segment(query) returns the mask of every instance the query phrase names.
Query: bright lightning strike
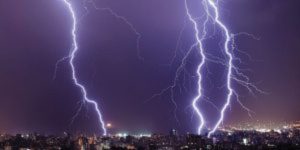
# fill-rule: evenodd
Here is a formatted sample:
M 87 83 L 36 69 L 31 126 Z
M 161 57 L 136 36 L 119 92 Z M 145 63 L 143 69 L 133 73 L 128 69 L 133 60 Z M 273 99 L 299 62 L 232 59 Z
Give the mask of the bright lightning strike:
M 175 100 L 175 96 L 174 95 L 176 87 L 179 87 L 180 91 L 182 90 L 178 84 L 180 76 L 183 72 L 183 74 L 187 72 L 185 67 L 188 58 L 194 49 L 198 49 L 201 57 L 201 62 L 198 64 L 197 69 L 197 75 L 198 79 L 197 84 L 197 95 L 193 98 L 192 103 L 193 110 L 195 111 L 199 119 L 199 126 L 197 131 L 198 135 L 202 133 L 202 130 L 205 125 L 205 119 L 201 111 L 198 106 L 198 104 L 203 96 L 202 81 L 203 76 L 202 75 L 202 71 L 204 67 L 206 59 L 206 55 L 205 54 L 203 45 L 203 41 L 206 37 L 206 25 L 208 21 L 208 16 L 206 16 L 206 18 L 202 31 L 200 31 L 196 19 L 192 16 L 188 7 L 187 0 L 185 0 L 185 5 L 186 13 L 188 17 L 188 19 L 191 23 L 193 25 L 193 29 L 195 33 L 194 37 L 196 41 L 194 43 L 188 50 L 186 54 L 184 56 L 179 66 L 176 71 L 175 76 L 173 80 L 171 85 L 167 87 L 160 91 L 160 93 L 155 94 L 150 98 L 146 101 L 146 102 L 156 97 L 161 96 L 167 92 L 170 91 L 171 96 L 170 97 L 171 101 L 174 105 L 174 109 L 173 111 L 175 120 L 179 123 L 179 121 L 177 117 L 177 110 L 178 106 Z M 177 52 L 175 52 L 175 54 L 170 64 L 173 64 L 174 59 L 176 58 Z M 215 106 L 212 102 L 208 101 L 204 101 L 214 106 Z M 176 48 L 177 50 L 178 46 L 179 41 L 177 41 L 177 45 Z M 180 37 L 183 31 L 184 30 L 181 30 L 180 35 Z
M 208 134 L 208 137 L 210 137 L 216 130 L 222 122 L 224 119 L 224 115 L 226 110 L 230 104 L 231 99 L 234 91 L 231 84 L 233 66 L 232 62 L 233 60 L 233 56 L 231 52 L 230 53 L 229 45 L 231 40 L 230 33 L 228 29 L 219 18 L 219 11 L 216 3 L 212 0 L 209 0 L 207 1 L 209 5 L 213 10 L 215 14 L 214 19 L 214 20 L 224 33 L 225 37 L 224 47 L 223 47 L 228 58 L 228 63 L 227 84 L 227 88 L 228 92 L 226 100 L 226 102 L 223 106 L 221 110 L 221 115 L 217 122 L 213 128 Z
M 234 65 L 234 61 L 242 62 L 240 58 L 235 57 L 233 51 L 236 50 L 240 53 L 245 54 L 244 52 L 239 51 L 235 46 L 234 37 L 241 34 L 245 34 L 252 37 L 252 35 L 245 33 L 232 34 L 226 25 L 221 21 L 218 7 L 217 0 L 201 0 L 204 11 L 205 20 L 199 25 L 196 18 L 193 17 L 188 6 L 187 0 L 185 0 L 185 8 L 188 19 L 193 26 L 195 42 L 190 48 L 184 56 L 179 66 L 176 71 L 175 77 L 171 85 L 164 89 L 159 93 L 152 96 L 151 99 L 157 96 L 160 96 L 169 91 L 171 95 L 171 100 L 175 107 L 173 112 L 176 120 L 179 123 L 176 112 L 178 107 L 174 97 L 175 90 L 178 86 L 179 79 L 181 74 L 186 72 L 185 66 L 188 58 L 193 50 L 197 49 L 200 55 L 201 60 L 197 67 L 196 73 L 197 81 L 197 95 L 192 100 L 192 106 L 194 111 L 198 117 L 199 120 L 197 133 L 202 134 L 203 127 L 206 127 L 206 120 L 198 105 L 201 101 L 205 102 L 204 90 L 202 84 L 203 76 L 203 70 L 207 62 L 213 62 L 222 65 L 227 70 L 226 77 L 226 83 L 227 93 L 224 105 L 220 109 L 210 101 L 209 102 L 220 112 L 220 116 L 210 132 L 208 134 L 208 138 L 215 132 L 223 121 L 226 111 L 230 105 L 231 101 L 234 96 L 243 109 L 247 111 L 250 117 L 253 112 L 240 101 L 239 95 L 232 86 L 233 81 L 234 82 L 244 87 L 252 94 L 254 94 L 254 92 L 265 93 L 265 92 L 257 88 L 250 80 L 248 76 L 241 72 L 242 70 Z M 104 122 L 96 101 L 92 100 L 87 97 L 87 92 L 84 86 L 80 84 L 76 76 L 76 70 L 73 62 L 74 62 L 75 57 L 78 50 L 78 45 L 76 39 L 76 27 L 77 19 L 71 4 L 68 0 L 62 0 L 68 8 L 73 20 L 72 36 L 73 42 L 73 47 L 69 56 L 65 57 L 58 61 L 58 64 L 63 61 L 68 59 L 72 70 L 72 78 L 76 86 L 80 88 L 83 96 L 83 102 L 93 104 L 98 115 L 101 126 L 103 130 L 103 134 L 106 135 L 106 131 Z M 204 47 L 204 40 L 213 36 L 215 33 L 209 35 L 207 28 L 208 24 L 214 27 L 216 26 L 221 30 L 223 41 L 219 43 L 221 52 L 224 54 L 226 60 L 210 54 L 206 47 Z M 92 0 L 85 2 L 89 2 L 98 10 L 107 11 L 112 15 L 126 23 L 137 36 L 137 43 L 138 57 L 141 59 L 139 48 L 139 43 L 141 35 L 127 19 L 118 15 L 109 8 L 98 8 Z M 172 61 L 176 58 L 176 52 Z M 214 23 L 209 24 L 211 20 Z M 250 58 L 248 54 L 246 54 Z
M 243 33 L 233 34 L 229 31 L 228 27 L 221 21 L 219 11 L 218 5 L 218 1 L 214 0 L 202 0 L 203 5 L 206 11 L 205 12 L 207 16 L 209 16 L 216 25 L 221 29 L 223 36 L 221 36 L 225 39 L 223 44 L 221 44 L 220 49 L 225 52 L 225 55 L 227 59 L 227 61 L 223 61 L 223 60 L 217 57 L 212 56 L 213 58 L 212 59 L 208 58 L 208 61 L 210 61 L 221 64 L 227 69 L 226 81 L 227 95 L 225 100 L 225 104 L 222 107 L 220 111 L 220 116 L 216 123 L 208 134 L 208 138 L 209 137 L 217 130 L 220 125 L 224 120 L 224 118 L 227 108 L 230 106 L 231 102 L 233 96 L 235 96 L 237 101 L 243 109 L 247 111 L 250 117 L 253 112 L 241 102 L 238 94 L 232 86 L 232 82 L 234 81 L 238 84 L 246 88 L 250 93 L 254 95 L 254 90 L 257 92 L 261 93 L 265 93 L 265 92 L 257 88 L 254 84 L 250 83 L 250 81 L 249 77 L 241 72 L 239 68 L 234 65 L 233 61 L 236 60 L 241 62 L 240 58 L 236 58 L 233 52 L 236 48 L 235 47 L 235 43 L 234 38 L 236 35 L 245 34 L 248 36 L 255 37 L 247 33 Z M 204 23 L 204 27 L 206 26 L 207 20 Z M 250 55 L 245 54 L 248 56 Z M 210 12 L 212 11 L 213 13 Z
M 96 10 L 97 10 L 109 13 L 111 15 L 115 18 L 121 21 L 126 25 L 127 25 L 132 32 L 136 35 L 136 46 L 137 56 L 139 60 L 144 60 L 144 58 L 141 54 L 140 46 L 140 42 L 142 38 L 142 35 L 129 20 L 125 17 L 120 15 L 110 8 L 108 7 L 99 7 L 97 6 L 95 1 L 93 0 L 84 0 L 83 3 L 86 13 L 82 16 L 83 17 L 77 20 L 79 21 L 88 15 L 90 12 L 87 6 L 87 4 L 91 4 L 92 7 Z M 57 75 L 58 68 L 61 63 L 69 59 L 70 56 L 67 56 L 60 59 L 56 62 L 55 67 L 54 73 L 52 79 L 55 80 Z
M 76 56 L 76 54 L 78 51 L 79 50 L 77 40 L 77 33 L 76 35 L 77 29 L 77 20 L 74 9 L 73 8 L 71 3 L 67 0 L 62 0 L 68 9 L 73 21 L 71 34 L 72 36 L 72 47 L 70 55 L 67 57 L 65 58 L 70 58 L 69 61 L 70 66 L 72 71 L 72 79 L 75 85 L 81 90 L 83 98 L 83 102 L 86 103 L 86 102 L 92 104 L 94 107 L 97 113 L 99 122 L 103 131 L 103 136 L 107 135 L 107 131 L 106 130 L 104 121 L 101 113 L 97 102 L 94 100 L 88 98 L 86 89 L 78 80 L 76 74 L 76 70 L 74 65 L 74 61 Z
M 203 40 L 205 39 L 206 35 L 206 31 L 205 27 L 208 20 L 209 19 L 206 19 L 203 27 L 202 35 L 201 38 L 199 34 L 200 34 L 199 28 L 197 22 L 192 16 L 188 7 L 187 0 L 185 0 L 185 7 L 187 15 L 189 19 L 192 23 L 194 27 L 195 35 L 194 35 L 196 39 L 198 48 L 201 56 L 201 61 L 197 68 L 197 75 L 198 79 L 197 86 L 198 86 L 197 93 L 196 97 L 193 99 L 192 104 L 194 110 L 198 116 L 200 121 L 198 129 L 198 134 L 202 134 L 202 130 L 205 124 L 205 120 L 203 115 L 198 106 L 197 105 L 200 99 L 203 95 L 202 82 L 203 75 L 202 77 L 202 70 L 206 60 L 206 57 L 203 46 Z
M 253 59 L 246 53 L 237 49 L 235 43 L 235 37 L 240 35 L 244 35 L 252 37 L 253 39 L 260 40 L 253 35 L 243 32 L 235 34 L 231 33 L 226 25 L 221 21 L 219 13 L 218 2 L 217 0 L 201 0 L 205 18 L 200 25 L 197 20 L 198 18 L 193 17 L 190 10 L 188 6 L 188 0 L 185 0 L 185 8 L 188 19 L 193 26 L 194 34 L 196 41 L 185 54 L 179 66 L 176 71 L 174 80 L 170 86 L 164 89 L 160 93 L 153 95 L 150 99 L 155 97 L 160 96 L 169 91 L 171 92 L 171 100 L 175 107 L 174 111 L 174 115 L 177 121 L 176 111 L 177 109 L 177 104 L 174 97 L 174 89 L 178 86 L 179 78 L 180 74 L 186 72 L 185 68 L 186 62 L 191 52 L 196 48 L 199 50 L 201 62 L 197 66 L 196 74 L 197 80 L 197 94 L 192 101 L 191 105 L 192 105 L 194 111 L 199 119 L 199 124 L 197 132 L 198 134 L 202 134 L 203 127 L 207 127 L 206 122 L 208 118 L 205 118 L 203 113 L 200 109 L 198 105 L 202 102 L 206 102 L 202 82 L 204 76 L 204 72 L 203 67 L 209 62 L 218 64 L 223 66 L 226 70 L 226 82 L 225 86 L 227 90 L 225 101 L 221 108 L 218 108 L 212 101 L 207 102 L 216 108 L 220 114 L 220 115 L 213 127 L 208 134 L 209 138 L 218 128 L 224 120 L 224 118 L 226 111 L 230 105 L 233 98 L 234 97 L 240 106 L 248 113 L 250 118 L 254 112 L 243 104 L 237 91 L 232 87 L 233 82 L 240 85 L 245 88 L 253 95 L 255 95 L 255 92 L 263 94 L 267 93 L 258 88 L 252 83 L 250 82 L 250 78 L 241 71 L 245 71 L 245 69 L 241 69 L 234 65 L 234 61 L 240 62 L 241 64 L 242 60 L 234 55 L 234 50 L 239 53 L 247 56 L 251 60 Z M 205 40 L 213 37 L 216 33 L 216 28 L 219 28 L 222 34 L 222 40 L 217 44 L 220 46 L 219 51 L 223 54 L 225 58 L 222 58 L 212 55 L 207 47 L 204 48 Z M 213 33 L 209 33 L 208 28 L 208 24 L 214 29 Z M 173 62 L 176 56 L 176 51 L 175 55 L 171 62 Z M 207 67 L 207 72 L 211 73 L 208 69 Z M 181 31 L 180 34 L 181 35 L 183 31 Z

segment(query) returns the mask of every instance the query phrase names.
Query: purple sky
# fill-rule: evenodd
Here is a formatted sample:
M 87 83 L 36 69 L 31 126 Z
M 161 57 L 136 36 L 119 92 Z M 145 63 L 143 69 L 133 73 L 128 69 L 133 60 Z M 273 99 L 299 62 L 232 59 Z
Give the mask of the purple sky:
M 176 93 L 176 100 L 179 106 L 177 113 L 179 118 L 180 124 L 176 122 L 173 116 L 173 106 L 169 99 L 168 93 L 147 103 L 144 101 L 170 84 L 174 77 L 176 68 L 180 60 L 176 60 L 174 66 L 170 67 L 163 65 L 170 62 L 174 53 L 179 34 L 184 25 L 186 18 L 183 0 L 155 0 L 147 1 L 143 0 L 113 1 L 96 1 L 98 7 L 110 7 L 117 13 L 127 18 L 142 35 L 140 46 L 141 56 L 145 58 L 143 62 L 137 58 L 136 36 L 128 26 L 108 13 L 88 7 L 90 13 L 82 18 L 78 27 L 78 39 L 80 50 L 76 58 L 76 64 L 80 81 L 87 87 L 90 97 L 98 100 L 106 122 L 112 123 L 117 129 L 135 132 L 140 131 L 166 132 L 171 128 L 176 128 L 181 131 L 195 132 L 197 121 L 196 117 L 191 118 L 193 112 L 188 106 L 196 91 L 196 80 L 192 77 L 185 93 Z M 66 8 L 60 0 L 0 0 L 0 7 L 0 131 L 16 132 L 21 131 L 34 131 L 56 133 L 64 131 L 81 132 L 100 132 L 94 110 L 90 107 L 84 108 L 73 124 L 69 125 L 71 118 L 76 112 L 81 96 L 77 88 L 73 86 L 69 67 L 67 63 L 62 63 L 59 67 L 56 80 L 52 80 L 55 64 L 58 59 L 68 55 L 71 44 L 70 29 L 72 21 Z M 242 101 L 250 108 L 256 112 L 252 119 L 247 117 L 247 113 L 243 111 L 237 103 L 233 101 L 232 109 L 227 112 L 226 122 L 235 124 L 241 121 L 267 120 L 280 121 L 298 120 L 300 116 L 300 84 L 300 36 L 299 3 L 294 0 L 231 0 L 220 2 L 222 18 L 232 32 L 247 32 L 256 35 L 261 40 L 255 40 L 242 36 L 237 41 L 238 47 L 251 55 L 253 59 L 263 61 L 252 61 L 241 55 L 245 62 L 241 67 L 253 69 L 249 75 L 259 88 L 263 89 L 271 94 L 252 97 L 242 89 L 239 90 L 243 96 Z M 212 64 L 211 68 L 214 74 L 209 77 L 215 82 L 213 87 L 205 78 L 205 87 L 214 89 L 206 94 L 220 107 L 224 95 L 217 93 L 218 87 L 222 86 L 223 72 Z M 180 49 L 185 53 L 193 38 L 193 33 L 190 24 L 187 24 L 180 41 Z M 189 60 L 187 68 L 191 74 L 195 73 L 195 66 L 200 61 L 196 52 Z M 215 109 L 206 104 L 202 104 L 207 116 L 213 123 L 216 116 Z M 197 0 L 191 0 L 194 16 L 201 16 L 201 7 L 197 7 Z M 73 3 L 76 8 L 78 17 L 83 16 L 84 11 L 82 3 Z M 212 50 L 214 45 L 210 43 Z

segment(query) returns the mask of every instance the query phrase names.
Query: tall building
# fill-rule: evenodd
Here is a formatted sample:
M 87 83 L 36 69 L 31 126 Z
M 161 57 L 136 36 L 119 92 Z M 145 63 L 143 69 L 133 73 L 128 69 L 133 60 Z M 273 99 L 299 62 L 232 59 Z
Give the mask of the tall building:
M 178 136 L 178 133 L 176 129 L 173 129 L 169 132 L 170 136 L 174 137 Z

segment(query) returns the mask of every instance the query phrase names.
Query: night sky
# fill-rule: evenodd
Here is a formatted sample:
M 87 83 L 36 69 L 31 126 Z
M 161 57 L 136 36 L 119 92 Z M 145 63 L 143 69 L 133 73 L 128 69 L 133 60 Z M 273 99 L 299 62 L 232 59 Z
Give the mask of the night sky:
M 187 20 L 184 7 L 184 0 L 116 0 L 96 1 L 97 6 L 110 8 L 118 14 L 127 18 L 142 36 L 140 43 L 140 54 L 145 60 L 141 60 L 137 57 L 136 34 L 121 20 L 104 11 L 95 10 L 91 5 L 87 5 L 89 13 L 85 15 L 85 10 L 81 2 L 73 0 L 73 4 L 80 19 L 78 26 L 78 41 L 80 49 L 75 60 L 79 79 L 87 88 L 89 97 L 96 99 L 100 106 L 106 122 L 112 123 L 116 130 L 133 132 L 168 132 L 172 127 L 184 132 L 195 132 L 198 124 L 197 118 L 193 114 L 190 104 L 191 100 L 196 93 L 196 83 L 195 72 L 196 66 L 200 59 L 196 51 L 190 57 L 187 64 L 188 77 L 184 82 L 182 75 L 179 82 L 185 85 L 186 89 L 180 93 L 177 87 L 175 100 L 178 104 L 177 114 L 179 122 L 174 118 L 173 113 L 174 106 L 170 100 L 170 92 L 146 102 L 149 97 L 170 85 L 174 78 L 176 69 L 187 50 L 193 41 L 193 32 L 191 24 Z M 79 89 L 74 86 L 71 79 L 71 72 L 67 61 L 60 64 L 57 71 L 57 78 L 53 80 L 56 61 L 69 54 L 72 43 L 70 34 L 72 22 L 69 12 L 61 0 L 0 0 L 0 132 L 27 132 L 58 133 L 63 131 L 92 133 L 101 132 L 94 109 L 89 105 L 85 106 L 72 124 L 70 124 L 72 117 L 80 106 L 81 96 Z M 300 68 L 300 2 L 295 0 L 225 0 L 220 2 L 221 18 L 233 33 L 248 32 L 260 38 L 256 40 L 245 36 L 238 37 L 236 42 L 239 49 L 249 54 L 251 59 L 245 55 L 237 54 L 244 62 L 238 66 L 253 70 L 246 73 L 257 86 L 269 93 L 252 96 L 243 88 L 235 86 L 242 95 L 241 101 L 254 111 L 253 118 L 249 118 L 234 99 L 231 108 L 227 112 L 225 124 L 236 124 L 242 121 L 253 122 L 259 120 L 280 122 L 300 120 Z M 206 96 L 218 106 L 222 105 L 224 101 L 224 91 L 222 92 L 224 77 L 224 71 L 214 64 L 208 64 L 208 68 L 213 74 L 206 73 L 204 81 Z M 216 109 L 204 102 L 201 106 L 210 125 L 216 121 Z M 195 0 L 190 0 L 191 8 L 195 17 L 203 15 L 202 8 L 196 6 L 200 3 Z M 172 66 L 168 66 L 174 55 L 177 46 L 179 53 Z M 176 44 L 183 26 L 184 30 L 178 45 Z M 213 49 L 217 46 L 212 43 L 207 47 Z M 220 55 L 213 51 L 212 55 Z

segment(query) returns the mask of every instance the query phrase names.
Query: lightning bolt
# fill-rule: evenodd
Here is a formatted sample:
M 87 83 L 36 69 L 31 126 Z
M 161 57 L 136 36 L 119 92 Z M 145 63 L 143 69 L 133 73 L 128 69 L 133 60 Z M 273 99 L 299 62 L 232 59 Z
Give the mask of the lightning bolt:
M 221 21 L 219 13 L 218 2 L 217 0 L 201 0 L 205 15 L 206 18 L 201 25 L 198 24 L 197 19 L 192 16 L 188 6 L 187 0 L 185 0 L 185 8 L 188 19 L 193 26 L 195 42 L 190 48 L 184 56 L 179 66 L 176 71 L 175 77 L 171 85 L 164 89 L 159 93 L 153 95 L 149 100 L 170 91 L 171 95 L 171 100 L 175 107 L 173 112 L 176 120 L 179 122 L 176 114 L 177 108 L 177 104 L 175 100 L 174 91 L 177 86 L 181 74 L 186 72 L 185 67 L 188 58 L 193 50 L 197 49 L 200 55 L 201 59 L 200 63 L 197 66 L 196 74 L 197 80 L 197 94 L 191 101 L 191 105 L 199 120 L 197 132 L 198 134 L 202 134 L 202 130 L 206 125 L 206 120 L 202 112 L 198 106 L 201 101 L 205 102 L 202 84 L 203 76 L 203 69 L 207 62 L 213 62 L 224 66 L 227 70 L 226 77 L 226 85 L 227 93 L 224 104 L 220 109 L 210 101 L 209 102 L 220 112 L 220 116 L 210 132 L 208 134 L 208 138 L 215 132 L 223 121 L 226 112 L 234 96 L 243 109 L 247 111 L 250 117 L 252 112 L 252 111 L 242 103 L 239 95 L 232 86 L 233 81 L 234 82 L 246 88 L 253 96 L 256 92 L 261 93 L 265 93 L 250 82 L 250 78 L 248 76 L 241 72 L 242 70 L 234 65 L 234 61 L 242 62 L 240 58 L 235 57 L 233 51 L 236 50 L 241 53 L 249 56 L 235 47 L 234 37 L 243 34 L 252 35 L 245 33 L 232 34 L 226 25 Z M 56 64 L 68 59 L 72 70 L 72 78 L 76 86 L 81 90 L 83 98 L 83 103 L 89 103 L 93 105 L 98 115 L 99 122 L 103 130 L 103 134 L 106 135 L 106 131 L 103 119 L 97 102 L 88 98 L 86 88 L 77 80 L 76 71 L 73 61 L 74 62 L 75 57 L 78 50 L 78 45 L 76 39 L 76 27 L 77 19 L 71 3 L 67 0 L 62 0 L 68 8 L 73 20 L 72 36 L 73 42 L 73 47 L 69 56 L 63 58 Z M 213 23 L 213 27 L 217 26 L 222 32 L 223 42 L 219 43 L 220 49 L 226 58 L 226 60 L 212 55 L 208 51 L 204 46 L 204 40 L 209 38 L 207 28 L 208 24 L 211 19 Z M 137 36 L 137 42 L 138 56 L 141 60 L 142 58 L 139 51 L 139 42 L 141 38 L 141 35 L 127 19 L 118 15 L 109 8 L 99 8 L 95 5 L 94 1 L 90 0 L 95 9 L 109 12 L 111 14 L 117 18 L 125 22 Z M 173 62 L 177 54 L 176 53 L 172 61 Z
M 199 108 L 198 109 L 198 105 L 197 105 L 200 99 L 203 95 L 202 82 L 202 77 L 203 79 L 202 72 L 203 66 L 205 65 L 206 57 L 204 50 L 203 44 L 203 40 L 205 39 L 207 33 L 206 30 L 206 24 L 208 20 L 208 16 L 206 19 L 204 23 L 202 34 L 202 35 L 200 38 L 199 35 L 200 33 L 198 25 L 196 20 L 192 16 L 188 7 L 187 0 L 185 0 L 185 5 L 186 13 L 191 23 L 193 24 L 194 28 L 196 41 L 200 55 L 201 55 L 201 61 L 198 65 L 197 70 L 197 75 L 198 79 L 197 86 L 198 86 L 197 90 L 197 94 L 192 101 L 192 105 L 194 110 L 198 116 L 200 121 L 199 124 L 197 133 L 200 135 L 205 124 L 205 120 L 203 115 Z
M 202 71 L 206 61 L 206 57 L 203 45 L 203 41 L 206 37 L 207 32 L 206 31 L 206 24 L 208 23 L 209 17 L 210 16 L 206 15 L 206 21 L 205 19 L 204 24 L 202 27 L 202 31 L 199 30 L 199 26 L 195 18 L 191 15 L 187 2 L 187 0 L 185 0 L 185 8 L 187 16 L 189 21 L 193 26 L 195 42 L 191 46 L 183 57 L 183 58 L 179 66 L 176 71 L 175 76 L 173 80 L 171 85 L 165 88 L 158 93 L 153 95 L 153 96 L 146 100 L 146 102 L 156 97 L 161 96 L 167 92 L 170 91 L 171 95 L 170 100 L 171 98 L 171 101 L 174 105 L 174 110 L 173 110 L 175 121 L 179 122 L 176 112 L 178 107 L 174 97 L 174 93 L 177 86 L 178 86 L 179 78 L 182 73 L 186 73 L 185 66 L 188 58 L 194 49 L 200 50 L 199 51 L 201 58 L 201 60 L 197 67 L 197 71 L 196 72 L 198 80 L 197 83 L 197 95 L 192 99 L 192 103 L 191 105 L 194 111 L 198 117 L 199 119 L 199 124 L 197 132 L 198 134 L 202 134 L 202 130 L 205 125 L 205 120 L 204 116 L 198 106 L 198 104 L 203 97 L 202 80 L 203 76 L 202 75 Z M 177 42 L 175 54 L 170 64 L 171 66 L 177 56 L 177 51 L 180 37 L 179 37 Z M 215 105 L 211 102 L 203 99 L 204 102 L 207 102 L 215 107 Z M 183 29 L 182 29 L 179 36 L 181 36 L 183 32 Z M 201 32 L 201 37 L 200 35 Z
M 97 102 L 96 101 L 89 98 L 88 98 L 86 89 L 78 80 L 76 73 L 76 69 L 74 63 L 75 58 L 77 53 L 79 49 L 77 41 L 77 33 L 76 35 L 77 29 L 77 20 L 76 15 L 71 3 L 67 0 L 62 0 L 62 1 L 66 6 L 67 7 L 73 21 L 71 34 L 72 36 L 72 46 L 73 46 L 69 55 L 69 56 L 63 58 L 62 61 L 68 58 L 69 58 L 69 64 L 71 68 L 72 74 L 72 79 L 74 83 L 81 91 L 83 99 L 83 103 L 88 103 L 93 105 L 98 117 L 98 120 L 100 124 L 103 131 L 103 136 L 107 135 L 107 131 L 105 127 L 105 123 L 103 119 L 102 115 Z
M 232 84 L 234 80 L 237 84 L 238 84 L 246 88 L 250 93 L 254 95 L 254 91 L 259 92 L 257 93 L 268 94 L 258 88 L 252 83 L 250 81 L 249 77 L 240 71 L 242 70 L 238 68 L 238 67 L 234 65 L 234 60 L 241 62 L 240 58 L 235 57 L 233 51 L 236 50 L 235 44 L 234 37 L 238 35 L 245 35 L 250 36 L 255 39 L 258 39 L 253 36 L 253 35 L 243 32 L 235 34 L 231 33 L 227 26 L 224 24 L 220 18 L 219 10 L 218 5 L 218 1 L 216 0 L 205 0 L 201 1 L 204 2 L 207 9 L 206 10 L 207 15 L 210 16 L 215 24 L 221 29 L 223 36 L 222 36 L 224 39 L 224 43 L 222 44 L 220 49 L 224 51 L 227 59 L 227 62 L 222 61 L 222 59 L 217 58 L 217 61 L 214 62 L 222 64 L 227 68 L 226 82 L 227 94 L 225 101 L 225 103 L 222 107 L 220 112 L 220 116 L 216 123 L 208 134 L 208 137 L 212 137 L 210 136 L 217 130 L 220 125 L 224 120 L 224 118 L 226 111 L 230 105 L 234 95 L 237 101 L 243 109 L 247 111 L 250 117 L 253 112 L 240 101 L 239 95 L 233 87 Z M 250 58 L 252 58 L 247 54 L 240 51 L 238 52 L 245 54 Z M 210 11 L 209 12 L 210 9 L 213 13 L 212 15 Z M 209 59 L 210 61 L 214 61 L 213 59 Z
M 202 134 L 203 127 L 206 127 L 206 120 L 203 114 L 198 106 L 200 102 L 207 102 L 211 104 L 220 114 L 220 115 L 213 127 L 208 134 L 209 138 L 218 128 L 223 121 L 226 111 L 230 105 L 233 98 L 234 97 L 240 106 L 248 113 L 250 118 L 254 112 L 242 103 L 239 93 L 235 90 L 233 86 L 233 82 L 240 85 L 245 88 L 254 96 L 256 92 L 262 94 L 269 94 L 255 86 L 255 84 L 250 82 L 250 78 L 245 74 L 241 71 L 245 71 L 247 69 L 241 69 L 233 64 L 236 61 L 242 63 L 241 59 L 235 56 L 234 50 L 239 53 L 245 55 L 252 61 L 252 57 L 245 52 L 241 51 L 237 48 L 236 49 L 235 38 L 236 36 L 245 35 L 250 37 L 256 40 L 260 39 L 255 37 L 255 36 L 245 32 L 241 32 L 236 34 L 231 33 L 227 26 L 224 24 L 220 18 L 218 4 L 218 0 L 201 0 L 202 6 L 203 7 L 205 20 L 199 25 L 196 18 L 193 17 L 189 9 L 188 4 L 188 0 L 184 0 L 186 13 L 190 22 L 193 26 L 194 32 L 194 36 L 196 41 L 191 47 L 185 55 L 182 60 L 181 64 L 178 68 L 176 72 L 175 78 L 172 85 L 166 88 L 159 93 L 153 96 L 158 96 L 170 89 L 172 94 L 174 89 L 177 86 L 177 82 L 180 74 L 185 67 L 185 63 L 193 48 L 197 47 L 200 53 L 201 61 L 198 65 L 196 70 L 197 76 L 197 94 L 192 100 L 191 104 L 194 111 L 199 119 L 198 134 Z M 225 84 L 227 91 L 225 102 L 220 109 L 212 102 L 206 100 L 203 91 L 204 90 L 202 85 L 203 75 L 203 69 L 206 62 L 210 62 L 215 63 L 221 65 L 225 67 L 227 71 L 226 76 L 226 84 Z M 204 47 L 204 43 L 206 39 L 211 38 L 216 34 L 216 27 L 220 29 L 222 34 L 222 42 L 217 43 L 220 47 L 222 54 L 224 54 L 225 60 L 209 53 L 209 51 Z M 212 25 L 214 30 L 212 34 L 209 34 L 207 29 L 208 25 Z M 175 96 L 171 95 L 171 99 L 175 106 L 175 111 L 177 108 L 174 98 Z M 176 58 L 176 51 L 174 56 Z M 175 58 L 173 58 L 172 61 L 173 62 Z M 210 72 L 207 67 L 207 71 Z
M 234 91 L 231 84 L 233 63 L 233 56 L 229 48 L 230 40 L 231 42 L 230 32 L 220 19 L 219 16 L 219 10 L 215 1 L 211 0 L 206 1 L 208 2 L 209 6 L 213 9 L 214 13 L 214 20 L 224 33 L 225 38 L 224 47 L 223 47 L 228 58 L 228 63 L 227 84 L 227 88 L 228 92 L 226 100 L 226 102 L 223 106 L 221 110 L 221 115 L 217 122 L 213 128 L 208 134 L 208 137 L 210 137 L 216 130 L 222 122 L 224 119 L 225 112 L 229 105 Z
M 85 12 L 83 16 L 79 19 L 78 19 L 79 21 L 89 14 L 90 12 L 88 8 L 87 4 L 91 4 L 92 7 L 96 10 L 106 12 L 108 13 L 117 19 L 121 21 L 126 25 L 127 25 L 132 32 L 136 35 L 136 47 L 137 55 L 138 59 L 143 61 L 144 59 L 144 58 L 141 54 L 140 46 L 140 42 L 142 38 L 142 35 L 129 20 L 125 17 L 120 15 L 110 8 L 108 7 L 99 7 L 97 6 L 95 1 L 93 0 L 83 0 L 83 6 L 85 10 Z M 55 65 L 54 73 L 52 79 L 53 80 L 55 80 L 57 75 L 57 71 L 61 63 L 69 59 L 70 58 L 70 54 L 69 56 L 66 56 L 58 60 Z

